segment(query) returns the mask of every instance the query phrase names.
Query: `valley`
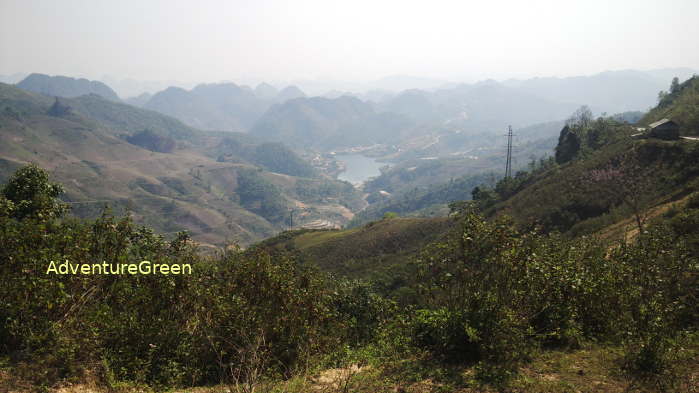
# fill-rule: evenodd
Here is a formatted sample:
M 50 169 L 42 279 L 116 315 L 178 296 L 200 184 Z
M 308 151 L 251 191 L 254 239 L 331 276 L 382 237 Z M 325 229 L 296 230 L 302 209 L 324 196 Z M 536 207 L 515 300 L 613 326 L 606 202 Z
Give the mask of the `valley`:
M 146 224 L 169 236 L 181 230 L 189 231 L 196 240 L 207 246 L 222 246 L 229 242 L 245 245 L 286 228 L 289 209 L 299 203 L 304 203 L 307 211 L 302 220 L 310 222 L 322 220 L 332 226 L 343 226 L 363 202 L 351 186 L 320 175 L 292 152 L 281 146 L 267 144 L 232 134 L 208 133 L 190 128 L 174 120 L 155 113 L 107 101 L 95 96 L 56 100 L 69 109 L 59 117 L 48 114 L 53 98 L 28 93 L 4 84 L 0 89 L 0 106 L 5 114 L 0 120 L 2 144 L 0 151 L 4 178 L 23 163 L 34 162 L 51 170 L 67 187 L 65 199 L 73 208 L 73 213 L 81 218 L 97 217 L 105 205 L 118 214 L 131 213 L 137 222 Z M 175 148 L 162 152 L 128 143 L 125 136 L 145 129 L 152 130 L 154 141 L 169 141 Z
M 510 112 L 512 123 L 517 124 L 513 160 L 515 170 L 530 167 L 551 154 L 564 118 L 575 106 L 568 103 L 553 105 L 535 96 L 543 95 L 535 83 L 495 82 L 453 86 L 434 90 L 410 90 L 373 102 L 345 94 L 334 98 L 308 97 L 295 86 L 279 90 L 266 83 L 253 89 L 231 83 L 201 84 L 190 90 L 170 88 L 149 96 L 147 101 L 123 104 L 110 87 L 95 81 L 31 74 L 17 86 L 37 93 L 25 92 L 9 85 L 2 85 L 0 103 L 4 141 L 2 179 L 23 163 L 35 162 L 49 169 L 69 187 L 66 197 L 77 217 L 97 217 L 104 205 L 121 214 L 130 212 L 137 222 L 147 224 L 169 237 L 183 229 L 208 248 L 222 247 L 229 243 L 248 245 L 291 227 L 293 211 L 301 208 L 292 227 L 338 228 L 380 218 L 387 212 L 419 216 L 445 215 L 449 201 L 471 198 L 470 189 L 481 183 L 493 186 L 502 175 L 505 122 L 488 114 L 501 106 L 522 105 L 520 114 Z M 619 78 L 619 83 L 638 74 L 599 75 L 599 79 Z M 427 197 L 434 188 L 450 188 L 443 198 Z M 568 79 L 547 84 L 578 83 Z
M 628 111 L 600 115 L 549 85 L 588 84 L 598 90 L 574 97 L 600 97 L 609 87 L 588 78 L 494 82 L 398 92 L 377 103 L 354 96 L 308 97 L 297 86 L 279 90 L 265 83 L 253 89 L 231 83 L 201 84 L 189 90 L 173 87 L 136 101 L 113 98 L 102 85 L 81 79 L 31 76 L 24 83 L 0 85 L 0 300 L 0 390 L 99 391 L 148 391 L 377 392 L 523 392 L 614 391 L 683 392 L 694 386 L 698 370 L 697 309 L 699 230 L 699 77 L 674 82 L 648 112 L 637 106 L 647 98 L 599 100 L 594 104 Z M 61 260 L 123 266 L 138 259 L 162 267 L 153 275 L 52 274 L 44 262 Z M 505 129 L 513 123 L 512 176 L 504 176 Z M 187 275 L 175 273 L 182 262 L 192 267 Z M 625 87 L 629 72 L 617 84 Z M 606 81 L 618 74 L 596 76 Z

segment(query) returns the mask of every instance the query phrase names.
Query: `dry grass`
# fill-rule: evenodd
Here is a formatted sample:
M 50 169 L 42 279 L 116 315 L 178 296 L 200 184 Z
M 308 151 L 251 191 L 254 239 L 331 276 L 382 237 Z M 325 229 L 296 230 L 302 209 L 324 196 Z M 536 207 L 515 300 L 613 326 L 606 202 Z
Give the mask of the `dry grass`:
M 405 381 L 381 365 L 361 367 L 355 364 L 348 367 L 330 369 L 314 374 L 300 375 L 285 381 L 262 381 L 255 386 L 254 392 L 261 393 L 408 393 L 455 392 L 464 393 L 494 393 L 503 391 L 517 393 L 537 393 L 598 392 L 602 393 L 661 392 L 656 386 L 635 382 L 620 370 L 621 350 L 614 348 L 602 348 L 593 346 L 573 351 L 548 351 L 540 353 L 532 362 L 521 368 L 518 375 L 504 391 L 473 381 L 474 370 L 468 367 L 460 371 L 465 386 L 454 386 L 448 381 L 440 381 L 433 378 L 423 378 L 417 381 Z M 53 393 L 104 393 L 108 392 L 139 393 L 150 392 L 147 388 L 127 384 L 111 389 L 104 388 L 88 378 L 87 382 L 52 387 L 49 391 Z M 675 388 L 666 391 L 681 393 L 699 393 L 699 360 L 694 356 L 683 364 Z M 0 392 L 7 393 L 38 391 L 37 387 L 13 377 L 10 372 L 0 370 Z M 168 390 L 170 392 L 199 393 L 231 393 L 236 390 L 235 386 L 216 385 L 212 386 Z
M 612 240 L 622 240 L 629 243 L 638 237 L 639 231 L 635 220 L 633 217 L 629 217 L 606 227 L 596 233 L 601 239 Z M 646 222 L 650 222 L 674 208 L 680 208 L 686 204 L 691 195 L 687 195 L 680 199 L 672 201 L 661 203 L 649 209 L 646 215 Z

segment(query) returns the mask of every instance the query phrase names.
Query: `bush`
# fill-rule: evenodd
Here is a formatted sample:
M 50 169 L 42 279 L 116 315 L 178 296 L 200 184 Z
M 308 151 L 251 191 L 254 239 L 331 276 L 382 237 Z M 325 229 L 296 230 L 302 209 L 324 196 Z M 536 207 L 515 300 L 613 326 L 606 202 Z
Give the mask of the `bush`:
M 318 355 L 333 351 L 349 337 L 368 335 L 373 323 L 384 310 L 370 294 L 364 296 L 369 305 L 360 303 L 354 311 L 359 318 L 355 327 L 344 329 L 337 315 L 349 313 L 336 309 L 338 297 L 329 290 L 325 277 L 283 256 L 273 257 L 261 250 L 237 251 L 215 258 L 197 255 L 196 245 L 182 232 L 169 242 L 146 227 L 135 226 L 129 217 L 117 219 L 106 211 L 98 220 L 55 219 L 65 210 L 55 198 L 60 187 L 49 183 L 44 170 L 31 166 L 18 172 L 3 190 L 7 207 L 0 215 L 0 333 L 0 354 L 10 356 L 19 370 L 26 369 L 36 385 L 49 386 L 59 380 L 79 376 L 87 369 L 98 372 L 106 385 L 126 380 L 158 387 L 192 385 L 223 382 L 254 383 L 264 376 L 285 375 L 305 367 Z M 111 269 L 126 263 L 137 263 L 145 260 L 162 265 L 191 264 L 192 274 L 173 275 L 151 274 L 47 274 L 50 263 L 105 264 Z M 361 293 L 360 286 L 351 293 Z
M 425 309 L 417 310 L 412 320 L 410 330 L 412 341 L 417 347 L 424 348 L 447 362 L 455 362 L 476 361 L 481 359 L 480 349 L 477 343 L 479 339 L 477 331 L 468 325 L 468 321 L 466 315 L 441 308 L 436 310 Z
M 4 353 L 24 353 L 23 358 L 56 372 L 49 379 L 58 379 L 74 375 L 78 364 L 104 364 L 116 380 L 127 380 L 159 386 L 174 386 L 222 382 L 249 377 L 235 373 L 250 366 L 251 355 L 261 358 L 255 373 L 277 375 L 301 368 L 316 355 L 333 350 L 346 336 L 333 306 L 335 299 L 319 274 L 303 269 L 290 259 L 270 256 L 260 251 L 232 253 L 219 260 L 197 256 L 193 245 L 184 234 L 169 243 L 145 228 L 134 226 L 128 218 L 118 220 L 106 215 L 90 224 L 67 219 L 60 223 L 0 218 L 0 242 L 5 245 L 0 253 L 3 282 L 0 292 L 3 303 L 0 313 L 0 329 L 4 334 L 2 349 Z M 109 265 L 145 260 L 160 264 L 190 263 L 194 267 L 192 275 L 46 275 L 49 260 L 79 262 L 105 261 Z
M 332 300 L 336 320 L 342 321 L 344 331 L 343 340 L 347 345 L 358 346 L 372 342 L 379 331 L 397 312 L 395 303 L 378 295 L 371 284 L 362 281 L 345 279 L 338 282 L 334 289 Z
M 504 383 L 537 346 L 575 347 L 588 340 L 626 344 L 634 366 L 657 374 L 668 367 L 667 355 L 674 349 L 677 336 L 686 329 L 695 329 L 696 305 L 692 303 L 696 296 L 697 262 L 682 241 L 666 228 L 658 227 L 643 235 L 639 244 L 610 246 L 590 238 L 568 240 L 556 234 L 518 233 L 506 217 L 488 223 L 479 215 L 467 210 L 461 213 L 461 227 L 446 240 L 433 245 L 423 252 L 418 283 L 421 292 L 420 311 L 409 316 L 409 329 L 405 334 L 412 338 L 413 345 L 449 362 L 479 361 L 479 376 L 491 382 Z

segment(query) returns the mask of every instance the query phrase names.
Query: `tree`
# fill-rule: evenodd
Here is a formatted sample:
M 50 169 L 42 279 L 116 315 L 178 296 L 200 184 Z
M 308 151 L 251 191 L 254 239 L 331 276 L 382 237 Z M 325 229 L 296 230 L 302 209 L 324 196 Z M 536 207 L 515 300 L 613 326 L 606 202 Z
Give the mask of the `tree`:
M 72 108 L 68 105 L 60 101 L 59 97 L 55 97 L 54 103 L 49 110 L 48 113 L 50 116 L 59 117 L 63 117 L 68 115 L 72 113 Z
M 648 217 L 648 209 L 650 205 L 649 189 L 656 180 L 653 176 L 653 170 L 647 167 L 643 167 L 632 154 L 626 153 L 616 162 L 610 163 L 603 168 L 590 171 L 584 180 L 593 192 L 609 195 L 630 208 L 632 212 L 639 232 L 639 236 L 643 233 L 643 229 Z
M 170 153 L 176 148 L 176 143 L 174 139 L 168 136 L 160 135 L 154 131 L 149 129 L 145 129 L 131 136 L 127 137 L 128 142 L 154 152 L 166 153 Z
M 0 212 L 17 219 L 32 218 L 48 219 L 62 216 L 67 210 L 67 205 L 56 198 L 64 192 L 62 185 L 50 182 L 48 173 L 37 165 L 32 163 L 21 168 L 14 173 L 6 184 L 0 191 L 0 195 L 4 201 L 0 203 L 3 207 Z
M 565 125 L 560 134 L 558 144 L 555 149 L 555 158 L 557 163 L 561 164 L 570 161 L 578 155 L 582 147 L 583 141 L 581 138 L 586 133 L 588 128 L 593 124 L 593 114 L 587 105 L 583 105 L 574 112 L 566 121 Z
M 493 190 L 487 187 L 481 186 L 483 187 L 475 187 L 472 191 L 472 199 L 476 204 L 479 208 L 484 210 L 493 205 L 498 201 L 498 197 L 497 193 Z
M 585 105 L 583 105 L 575 111 L 567 121 L 566 120 L 566 125 L 572 128 L 578 127 L 583 128 L 587 127 L 593 120 L 593 114 L 589 107 Z
M 679 92 L 680 88 L 679 80 L 678 77 L 674 77 L 672 80 L 670 90 L 670 94 L 674 94 L 678 92 Z
M 394 212 L 390 212 L 389 210 L 389 212 L 385 212 L 383 216 L 383 219 L 388 220 L 398 218 L 398 214 Z
M 579 136 L 573 131 L 569 125 L 566 125 L 561 131 L 559 138 L 558 144 L 555 149 L 555 157 L 556 163 L 561 164 L 566 163 L 576 157 L 581 147 L 581 142 Z

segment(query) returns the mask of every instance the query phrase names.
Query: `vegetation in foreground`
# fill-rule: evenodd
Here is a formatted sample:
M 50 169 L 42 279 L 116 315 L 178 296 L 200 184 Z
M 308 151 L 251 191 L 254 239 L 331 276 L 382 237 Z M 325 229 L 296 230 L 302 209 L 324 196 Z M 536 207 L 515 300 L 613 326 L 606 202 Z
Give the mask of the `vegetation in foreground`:
M 158 390 L 222 384 L 235 391 L 301 391 L 310 385 L 331 391 L 385 391 L 396 387 L 418 391 L 494 390 L 549 391 L 548 385 L 531 377 L 532 370 L 548 368 L 547 361 L 574 361 L 588 350 L 597 354 L 588 361 L 619 384 L 644 390 L 683 391 L 697 374 L 697 299 L 699 195 L 691 196 L 681 213 L 649 227 L 632 243 L 609 244 L 593 238 L 570 239 L 554 234 L 518 230 L 506 216 L 489 222 L 466 205 L 454 205 L 454 231 L 423 249 L 412 264 L 415 279 L 408 284 L 415 295 L 398 307 L 394 296 L 378 293 L 371 283 L 332 278 L 282 252 L 270 253 L 259 247 L 246 251 L 232 250 L 215 257 L 200 257 L 184 233 L 168 243 L 147 228 L 135 226 L 128 217 L 117 219 L 106 213 L 95 221 L 81 221 L 64 217 L 65 207 L 56 199 L 63 187 L 49 182 L 47 173 L 34 165 L 21 168 L 2 189 L 0 204 L 0 278 L 0 330 L 4 389 L 41 391 L 88 379 L 111 390 L 125 388 Z M 191 263 L 193 275 L 46 275 L 50 260 L 114 265 L 145 260 L 161 264 Z M 308 379 L 323 369 L 338 369 L 331 377 Z M 561 378 L 565 377 L 567 366 L 558 365 Z

